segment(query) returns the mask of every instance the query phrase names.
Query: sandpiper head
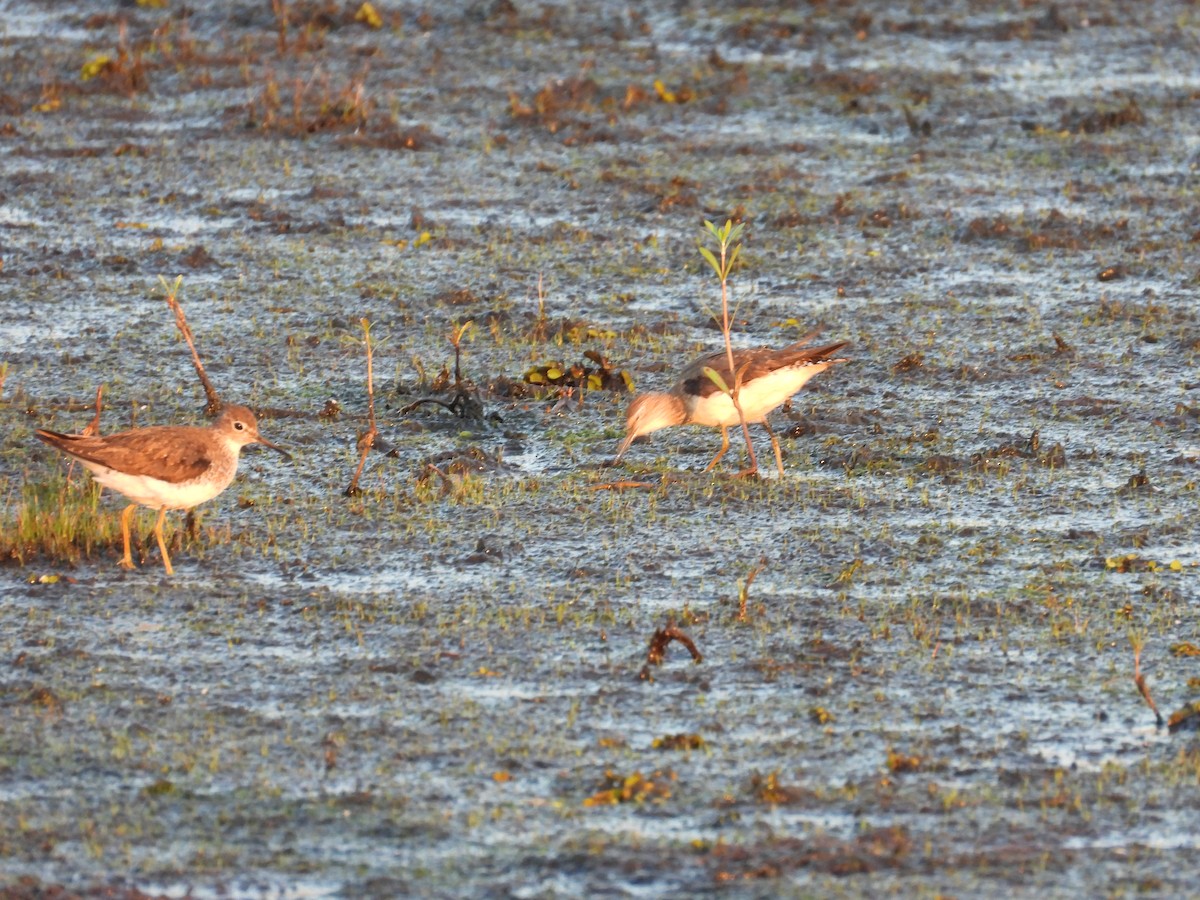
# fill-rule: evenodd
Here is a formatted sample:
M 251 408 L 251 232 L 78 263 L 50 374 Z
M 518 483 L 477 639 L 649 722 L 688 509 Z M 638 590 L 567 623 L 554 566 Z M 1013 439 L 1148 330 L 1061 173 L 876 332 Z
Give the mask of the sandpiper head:
M 256 418 L 251 410 L 245 407 L 236 405 L 225 405 L 213 427 L 228 438 L 238 449 L 251 443 L 260 443 L 291 459 L 290 454 L 282 448 L 262 436 L 259 432 Z
M 667 427 L 684 423 L 687 418 L 681 399 L 672 394 L 660 393 L 650 393 L 636 396 L 627 410 L 626 435 L 619 447 L 614 462 L 618 461 L 637 437 Z

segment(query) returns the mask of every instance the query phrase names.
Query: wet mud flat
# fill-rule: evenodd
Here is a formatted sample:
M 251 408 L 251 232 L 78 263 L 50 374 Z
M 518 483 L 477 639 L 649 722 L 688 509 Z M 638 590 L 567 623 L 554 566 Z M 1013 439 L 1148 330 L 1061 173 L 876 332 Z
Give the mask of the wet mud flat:
M 0 462 L 5 561 L 0 573 L 0 885 L 11 896 L 576 896 L 744 895 L 1169 896 L 1194 888 L 1200 754 L 1193 728 L 1161 729 L 1134 684 L 1135 659 L 1164 715 L 1196 698 L 1198 399 L 1197 11 L 1193 4 L 1033 4 L 674 5 L 640 15 L 619 4 L 221 4 L 212 9 L 35 3 L 0 6 Z M 89 513 L 106 536 L 87 554 L 47 555 L 11 536 L 29 488 L 62 479 L 65 467 L 32 433 L 84 427 L 97 384 L 105 384 L 104 428 L 198 420 L 204 400 L 158 282 L 183 274 L 182 304 L 221 394 L 262 411 L 261 429 L 296 458 L 246 452 L 237 482 L 187 526 L 170 516 L 175 578 L 165 578 L 143 513 L 140 569 L 119 570 L 118 499 L 106 494 Z M 734 290 L 740 343 L 784 345 L 819 325 L 853 360 L 817 378 L 774 421 L 784 441 L 786 476 L 735 480 L 737 444 L 717 474 L 702 473 L 720 438 L 704 428 L 659 431 L 606 469 L 622 433 L 626 374 L 639 390 L 664 389 L 684 362 L 719 345 L 717 288 L 695 248 L 704 219 L 747 223 Z M 370 454 L 357 497 L 346 496 L 367 414 L 362 319 L 373 324 L 376 414 L 387 451 Z M 460 363 L 477 416 L 414 400 L 453 397 L 453 333 L 468 320 Z M 612 377 L 596 390 L 529 384 L 575 366 Z M 648 665 L 653 638 L 671 626 L 695 645 L 670 640 Z

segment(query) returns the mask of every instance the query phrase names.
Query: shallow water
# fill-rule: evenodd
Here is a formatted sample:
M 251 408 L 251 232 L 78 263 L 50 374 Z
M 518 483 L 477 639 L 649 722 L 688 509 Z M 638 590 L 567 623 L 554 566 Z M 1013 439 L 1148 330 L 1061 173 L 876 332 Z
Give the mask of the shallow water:
M 221 394 L 267 411 L 262 430 L 296 459 L 247 451 L 236 485 L 202 509 L 194 535 L 172 514 L 174 578 L 165 578 L 143 512 L 140 569 L 121 572 L 115 543 L 77 562 L 26 552 L 0 571 L 0 843 L 3 890 L 216 897 L 805 895 L 1172 896 L 1192 890 L 1200 772 L 1194 732 L 1159 729 L 1134 685 L 1131 637 L 1145 642 L 1141 665 L 1164 714 L 1194 698 L 1197 431 L 1196 10 L 1184 4 L 1013 7 L 977 4 L 735 7 L 684 3 L 640 17 L 621 5 L 378 6 L 386 26 L 373 31 L 344 10 L 292 4 L 284 52 L 269 5 L 238 3 L 194 11 L 84 4 L 0 4 L 0 172 L 1 521 L 10 529 L 25 482 L 47 482 L 61 464 L 32 430 L 82 428 L 97 384 L 106 384 L 104 427 L 196 420 L 205 401 L 158 284 L 184 274 L 183 306 Z M 592 391 L 581 405 L 502 389 L 534 366 L 582 361 L 594 349 L 648 391 L 721 338 L 708 322 L 720 295 L 695 248 L 703 219 L 746 221 L 747 240 L 733 284 L 740 341 L 783 345 L 820 323 L 828 340 L 850 339 L 852 361 L 817 378 L 774 420 L 787 456 L 781 479 L 756 428 L 763 480 L 735 481 L 737 443 L 716 476 L 702 474 L 720 436 L 702 428 L 656 432 L 610 470 L 628 398 Z M 470 318 L 461 364 L 490 418 L 464 421 L 431 404 L 400 415 L 455 358 L 446 335 Z M 373 322 L 377 413 L 395 456 L 370 456 L 358 498 L 345 497 L 367 408 L 360 318 Z M 120 20 L 145 69 L 79 79 L 94 54 L 117 54 Z M 699 663 L 677 642 L 642 681 L 650 635 L 672 620 L 697 643 Z

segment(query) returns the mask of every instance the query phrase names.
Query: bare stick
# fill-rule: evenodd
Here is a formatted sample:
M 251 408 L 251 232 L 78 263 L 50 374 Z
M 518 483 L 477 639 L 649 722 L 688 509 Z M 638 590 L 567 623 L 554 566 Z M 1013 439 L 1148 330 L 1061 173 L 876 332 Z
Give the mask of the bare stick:
M 472 325 L 473 321 L 468 321 L 454 327 L 449 336 L 450 341 L 455 351 L 455 397 L 448 403 L 436 398 L 421 398 L 407 405 L 398 411 L 400 415 L 407 415 L 418 407 L 424 404 L 432 404 L 441 406 L 461 418 L 465 419 L 470 409 L 470 398 L 467 392 L 463 387 L 463 380 L 461 370 L 461 343 L 463 338 Z
M 747 607 L 750 588 L 757 575 L 766 568 L 767 562 L 767 556 L 760 557 L 759 562 L 748 571 L 744 582 L 741 586 L 739 592 L 739 610 L 737 619 L 741 622 L 747 621 Z
M 99 384 L 96 389 L 95 406 L 95 415 L 89 423 L 80 433 L 87 436 L 95 436 L 99 435 L 102 406 L 102 397 L 104 386 Z
M 287 46 L 288 18 L 289 18 L 287 6 L 285 0 L 272 0 L 272 6 L 277 22 L 277 49 L 280 56 L 286 54 Z
M 546 296 L 543 285 L 543 275 L 539 271 L 537 283 L 537 296 L 538 304 L 536 324 L 534 326 L 531 333 L 531 337 L 536 340 L 544 340 L 547 336 L 547 322 L 545 308 Z
M 193 361 L 207 398 L 206 415 L 215 416 L 221 408 L 222 403 L 217 392 L 208 378 L 202 362 L 196 348 L 193 336 L 177 297 L 182 285 L 182 276 L 177 277 L 172 287 L 166 281 L 161 275 L 159 279 L 166 294 L 166 302 L 174 313 L 177 327 L 183 336 L 191 352 Z
M 1144 700 L 1154 713 L 1156 718 L 1156 727 L 1162 728 L 1164 721 L 1152 697 L 1144 676 L 1140 669 L 1140 657 L 1144 642 L 1139 638 L 1132 638 L 1134 653 L 1134 680 Z
M 655 489 L 661 487 L 662 483 L 628 480 L 620 480 L 618 481 L 596 484 L 589 486 L 589 490 L 593 491 L 608 490 L 613 490 L 617 491 L 631 489 Z
M 449 338 L 455 351 L 455 387 L 461 392 L 462 379 L 460 366 L 461 348 L 461 341 L 474 322 L 469 320 L 455 328 L 452 332 Z
M 661 664 L 664 658 L 667 647 L 672 640 L 679 641 L 688 649 L 695 663 L 701 663 L 703 658 L 692 639 L 672 623 L 655 631 L 651 638 L 650 645 L 648 649 L 646 662 L 639 674 L 639 680 L 653 680 L 650 670 L 651 665 L 657 666 Z
M 103 385 L 98 385 L 96 391 L 96 412 L 92 420 L 82 430 L 80 434 L 88 436 L 95 436 L 99 434 L 99 425 L 101 414 Z M 77 461 L 75 458 L 71 457 L 67 469 L 66 478 L 69 483 L 71 481 Z M 100 491 L 104 490 L 101 486 Z
M 375 415 L 373 389 L 373 352 L 370 333 L 370 321 L 363 317 L 360 322 L 364 332 L 364 343 L 366 350 L 367 372 L 368 410 L 368 430 L 358 438 L 358 448 L 360 452 L 360 459 L 349 486 L 345 492 L 347 496 L 356 496 L 360 494 L 358 483 L 368 455 L 378 434 Z
M 377 433 L 373 391 L 373 349 L 370 334 L 370 322 L 364 318 L 359 321 L 364 330 L 364 341 L 366 352 L 367 372 L 368 408 L 369 431 L 373 434 Z

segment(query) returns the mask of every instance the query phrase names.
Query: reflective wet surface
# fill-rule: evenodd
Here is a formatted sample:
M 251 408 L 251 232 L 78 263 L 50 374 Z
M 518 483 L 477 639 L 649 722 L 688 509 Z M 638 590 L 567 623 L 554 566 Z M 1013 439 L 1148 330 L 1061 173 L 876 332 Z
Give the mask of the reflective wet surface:
M 375 5 L 292 4 L 145 5 L 8 3 L 0 6 L 0 464 L 6 565 L 0 571 L 0 846 L 4 889 L 182 896 L 661 896 L 665 894 L 985 896 L 1176 895 L 1192 889 L 1199 763 L 1194 732 L 1160 730 L 1134 683 L 1134 650 L 1164 716 L 1195 697 L 1198 428 L 1196 10 L 1187 4 L 1117 5 L 677 4 L 643 16 L 620 4 Z M 102 429 L 199 420 L 205 400 L 161 290 L 176 278 L 198 348 L 221 395 L 263 411 L 262 431 L 296 458 L 246 451 L 236 484 L 200 510 L 193 530 L 171 515 L 175 578 L 164 577 L 146 513 L 139 514 L 141 568 L 119 570 L 119 499 L 106 494 L 86 516 L 103 535 L 91 553 L 47 553 L 13 535 L 30 486 L 56 484 L 67 468 L 32 432 L 82 429 L 104 384 Z M 738 343 L 784 345 L 822 326 L 822 339 L 851 341 L 850 362 L 815 379 L 775 418 L 787 474 L 776 478 L 764 434 L 753 429 L 766 478 L 738 481 L 737 441 L 715 475 L 701 472 L 721 440 L 711 428 L 664 429 L 637 443 L 610 469 L 629 396 L 526 387 L 526 371 L 583 364 L 592 350 L 645 390 L 665 390 L 686 361 L 718 347 L 719 288 L 696 250 L 704 219 L 745 221 L 745 247 L 732 283 Z M 370 454 L 355 497 L 346 497 L 368 411 L 362 319 L 372 322 L 377 425 L 392 454 Z M 421 398 L 453 399 L 454 327 L 469 320 L 459 365 L 485 415 L 465 419 Z M 701 663 L 676 641 L 641 680 L 652 635 L 671 622 L 696 643 Z

